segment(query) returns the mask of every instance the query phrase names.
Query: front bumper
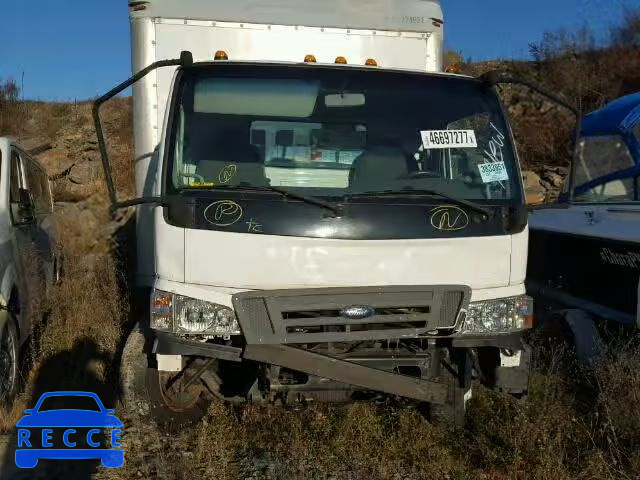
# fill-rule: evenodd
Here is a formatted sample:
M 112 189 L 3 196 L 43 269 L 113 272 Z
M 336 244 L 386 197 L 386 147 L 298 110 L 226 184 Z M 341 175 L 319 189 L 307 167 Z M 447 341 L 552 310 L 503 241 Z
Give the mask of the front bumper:
M 246 360 L 278 366 L 368 390 L 373 390 L 438 404 L 446 403 L 449 385 L 430 380 L 433 369 L 433 352 L 447 348 L 469 349 L 479 347 L 492 347 L 517 350 L 522 348 L 522 332 L 490 335 L 462 335 L 458 332 L 472 292 L 465 286 L 389 287 L 312 289 L 244 292 L 233 295 L 233 305 L 245 339 L 241 347 L 191 341 L 157 331 L 152 353 L 163 355 L 201 356 L 235 362 Z M 380 352 L 371 347 L 365 355 L 333 354 L 332 345 L 381 345 Z M 414 341 L 426 345 L 423 356 L 411 352 L 411 348 L 400 349 L 389 344 Z M 349 318 L 346 307 L 368 306 L 371 313 L 360 318 Z M 401 367 L 416 367 L 423 373 L 417 377 L 398 374 Z M 317 351 L 309 346 L 329 345 Z

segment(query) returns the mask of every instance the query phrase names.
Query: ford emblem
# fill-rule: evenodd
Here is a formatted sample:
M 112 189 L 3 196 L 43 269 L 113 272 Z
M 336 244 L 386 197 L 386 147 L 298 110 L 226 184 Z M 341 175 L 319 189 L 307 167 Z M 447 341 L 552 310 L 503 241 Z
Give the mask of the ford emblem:
M 347 307 L 340 311 L 340 316 L 351 319 L 362 319 L 370 317 L 375 315 L 375 309 L 372 307 L 364 305 L 357 305 L 353 306 Z

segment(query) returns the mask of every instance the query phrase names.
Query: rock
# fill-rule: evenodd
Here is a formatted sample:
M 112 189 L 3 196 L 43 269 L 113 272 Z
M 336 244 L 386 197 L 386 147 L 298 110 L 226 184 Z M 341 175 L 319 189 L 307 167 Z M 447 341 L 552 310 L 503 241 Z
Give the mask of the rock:
M 541 183 L 541 179 L 539 175 L 532 171 L 525 171 L 522 173 L 524 186 L 526 190 L 532 189 L 540 187 Z
M 525 171 L 523 174 L 523 182 L 527 204 L 538 204 L 544 202 L 546 197 L 546 190 L 542 184 L 540 176 L 532 171 Z
M 564 182 L 564 176 L 558 175 L 560 174 L 549 172 L 545 177 L 551 184 L 552 186 L 557 188 L 561 188 Z
M 529 205 L 535 205 L 540 204 L 545 202 L 546 196 L 545 192 L 542 189 L 538 191 L 529 191 L 525 192 L 526 202 Z
M 71 182 L 78 185 L 85 185 L 90 183 L 98 179 L 100 175 L 100 170 L 97 165 L 86 162 L 81 162 L 74 165 L 68 173 L 68 177 Z
M 554 187 L 554 185 L 547 181 L 543 179 L 540 181 L 540 185 L 542 186 L 543 191 L 548 191 L 553 189 Z

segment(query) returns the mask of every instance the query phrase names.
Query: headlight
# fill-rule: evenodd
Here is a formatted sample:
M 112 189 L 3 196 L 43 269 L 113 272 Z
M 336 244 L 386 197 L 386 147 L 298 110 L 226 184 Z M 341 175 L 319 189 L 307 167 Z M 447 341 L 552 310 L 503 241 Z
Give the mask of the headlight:
M 470 303 L 461 333 L 468 334 L 481 334 L 506 333 L 531 328 L 533 320 L 533 299 L 528 296 L 517 296 Z
M 151 299 L 151 329 L 187 334 L 226 335 L 237 335 L 241 333 L 234 311 L 230 308 L 222 305 L 158 290 L 154 290 Z

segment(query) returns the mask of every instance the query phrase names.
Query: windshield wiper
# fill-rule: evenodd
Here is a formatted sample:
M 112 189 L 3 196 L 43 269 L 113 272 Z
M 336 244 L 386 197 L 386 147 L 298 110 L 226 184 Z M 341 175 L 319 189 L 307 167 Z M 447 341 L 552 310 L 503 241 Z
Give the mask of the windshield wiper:
M 282 188 L 273 186 L 257 186 L 242 184 L 236 185 L 238 186 L 224 185 L 215 186 L 211 188 L 211 191 L 220 190 L 246 191 L 265 192 L 273 192 L 279 194 L 285 198 L 289 198 L 301 201 L 308 204 L 313 205 L 332 211 L 337 216 L 342 216 L 342 210 L 340 206 L 331 202 L 315 197 L 294 193 Z
M 410 196 L 414 195 L 421 196 L 435 196 L 443 198 L 457 205 L 466 207 L 483 215 L 483 220 L 488 220 L 492 215 L 491 211 L 474 202 L 464 199 L 452 196 L 437 190 L 429 189 L 418 189 L 406 188 L 399 190 L 388 190 L 364 192 L 352 194 L 345 196 L 346 199 L 352 198 L 363 197 L 401 196 Z

